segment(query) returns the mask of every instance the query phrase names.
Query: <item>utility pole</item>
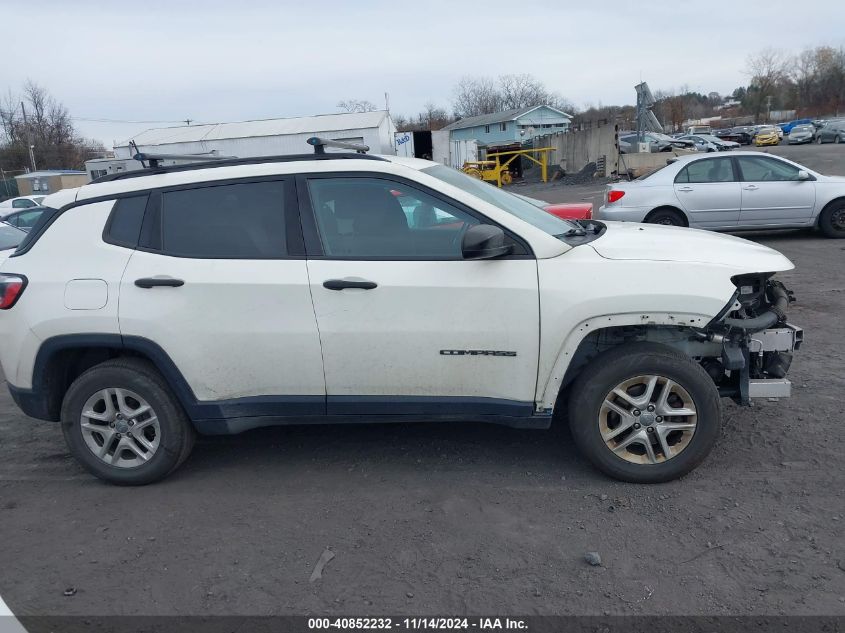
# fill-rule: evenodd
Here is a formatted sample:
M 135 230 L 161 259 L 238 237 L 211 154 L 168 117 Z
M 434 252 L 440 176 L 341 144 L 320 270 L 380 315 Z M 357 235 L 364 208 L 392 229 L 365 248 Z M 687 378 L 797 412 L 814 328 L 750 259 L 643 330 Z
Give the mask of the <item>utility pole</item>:
M 36 166 L 32 142 L 31 137 L 31 130 L 28 123 L 24 102 L 21 100 L 21 108 L 23 116 L 24 124 L 26 129 L 27 135 L 27 143 L 32 171 L 34 172 L 37 171 Z

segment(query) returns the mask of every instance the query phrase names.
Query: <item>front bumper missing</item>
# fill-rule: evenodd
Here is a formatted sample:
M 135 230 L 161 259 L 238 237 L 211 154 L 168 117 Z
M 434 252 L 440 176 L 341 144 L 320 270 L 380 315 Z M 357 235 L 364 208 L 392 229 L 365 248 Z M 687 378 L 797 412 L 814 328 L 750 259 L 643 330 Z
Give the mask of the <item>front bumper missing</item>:
M 803 341 L 803 328 L 787 323 L 781 326 L 749 334 L 744 346 L 732 350 L 735 359 L 738 351 L 742 358 L 741 366 L 731 367 L 732 370 L 736 370 L 737 378 L 733 392 L 728 394 L 741 404 L 748 405 L 753 398 L 778 398 L 791 396 L 791 382 L 786 378 L 792 359 L 792 353 L 800 348 Z

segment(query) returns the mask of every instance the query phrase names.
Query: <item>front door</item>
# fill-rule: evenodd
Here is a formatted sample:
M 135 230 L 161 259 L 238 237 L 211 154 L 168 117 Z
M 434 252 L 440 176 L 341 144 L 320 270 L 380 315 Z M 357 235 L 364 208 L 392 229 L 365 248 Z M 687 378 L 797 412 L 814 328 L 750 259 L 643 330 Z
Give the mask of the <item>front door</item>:
M 678 201 L 686 212 L 691 228 L 728 228 L 736 226 L 740 216 L 741 194 L 740 185 L 735 176 L 732 160 L 727 157 L 698 159 L 690 163 L 680 171 L 676 177 L 674 187 Z
M 299 183 L 300 200 L 304 202 L 303 223 L 309 216 L 311 224 L 305 227 L 309 274 L 322 346 L 329 414 L 390 414 L 457 415 L 465 412 L 523 416 L 532 414 L 537 375 L 539 336 L 538 283 L 536 261 L 522 243 L 517 244 L 517 253 L 500 259 L 465 261 L 461 255 L 461 239 L 466 228 L 484 218 L 456 203 L 403 180 L 361 175 L 302 178 Z
M 153 195 L 145 216 L 141 250 L 134 251 L 122 278 L 119 309 L 121 335 L 144 338 L 161 347 L 184 377 L 197 400 L 222 412 L 220 403 L 225 400 L 226 416 L 321 414 L 325 411 L 325 391 L 318 333 L 311 300 L 305 259 L 292 255 L 290 246 L 299 232 L 293 179 L 276 179 L 220 185 L 198 184 Z
M 812 220 L 815 200 L 815 182 L 799 179 L 800 168 L 784 161 L 769 156 L 740 156 L 736 159 L 740 170 L 742 182 L 742 207 L 739 225 L 745 227 L 772 225 L 776 226 L 809 224 Z

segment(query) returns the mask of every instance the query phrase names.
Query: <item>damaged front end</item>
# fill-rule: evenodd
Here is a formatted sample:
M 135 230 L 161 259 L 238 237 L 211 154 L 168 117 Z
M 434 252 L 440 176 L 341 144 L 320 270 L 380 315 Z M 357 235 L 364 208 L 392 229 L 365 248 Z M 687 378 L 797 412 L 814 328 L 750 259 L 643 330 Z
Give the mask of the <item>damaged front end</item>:
M 787 322 L 787 310 L 795 296 L 780 282 L 772 279 L 774 272 L 736 276 L 731 279 L 738 288 L 729 303 L 707 326 L 701 335 L 709 341 L 721 345 L 721 357 L 702 359 L 702 365 L 717 385 L 721 396 L 730 397 L 740 404 L 750 404 L 751 398 L 768 397 L 790 397 L 792 384 L 786 378 L 792 359 L 793 352 L 799 348 L 803 340 L 803 330 Z

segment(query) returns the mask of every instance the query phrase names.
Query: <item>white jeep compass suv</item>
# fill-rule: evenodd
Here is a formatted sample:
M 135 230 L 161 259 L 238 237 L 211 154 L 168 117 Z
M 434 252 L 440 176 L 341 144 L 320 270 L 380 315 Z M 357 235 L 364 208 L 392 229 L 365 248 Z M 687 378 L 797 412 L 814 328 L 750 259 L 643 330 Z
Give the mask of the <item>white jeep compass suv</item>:
M 164 478 L 188 457 L 196 434 L 232 434 L 267 425 L 335 422 L 482 421 L 522 428 L 546 429 L 557 414 L 568 419 L 575 442 L 596 466 L 613 477 L 634 482 L 661 482 L 683 475 L 700 463 L 716 442 L 720 427 L 720 398 L 788 397 L 787 369 L 802 332 L 784 320 L 790 293 L 772 276 L 793 266 L 782 254 L 745 240 L 685 228 L 562 220 L 521 199 L 443 165 L 416 159 L 326 152 L 314 154 L 159 167 L 114 175 L 45 198 L 46 212 L 17 249 L 0 266 L 0 362 L 13 398 L 26 415 L 60 423 L 70 451 L 91 473 L 116 484 L 145 484 Z

